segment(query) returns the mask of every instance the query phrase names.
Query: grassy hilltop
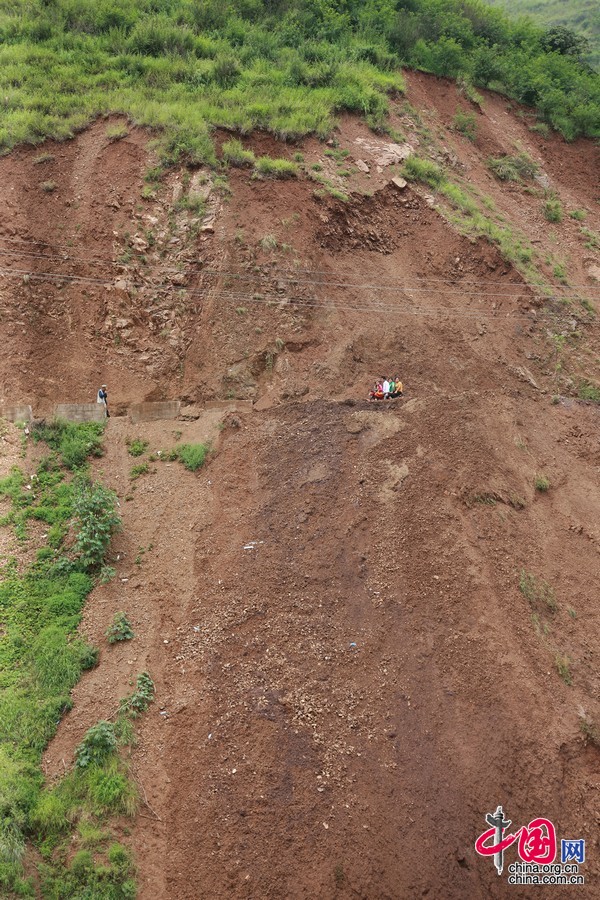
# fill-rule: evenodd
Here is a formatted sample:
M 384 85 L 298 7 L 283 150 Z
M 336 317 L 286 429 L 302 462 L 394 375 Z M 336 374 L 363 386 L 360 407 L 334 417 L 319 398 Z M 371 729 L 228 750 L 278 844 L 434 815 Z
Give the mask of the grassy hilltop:
M 527 21 L 514 22 L 478 0 L 277 0 L 165 0 L 0 0 L 0 149 L 7 150 L 19 142 L 38 142 L 49 136 L 65 139 L 99 113 L 122 112 L 137 122 L 165 130 L 164 153 L 171 159 L 184 152 L 194 160 L 212 160 L 211 126 L 219 125 L 245 132 L 262 127 L 284 137 L 327 133 L 338 110 L 353 110 L 365 115 L 372 127 L 385 128 L 388 92 L 402 90 L 401 64 L 495 88 L 524 103 L 536 106 L 541 116 L 571 140 L 579 135 L 600 136 L 600 83 L 597 76 L 584 68 L 570 47 L 548 43 L 542 30 Z

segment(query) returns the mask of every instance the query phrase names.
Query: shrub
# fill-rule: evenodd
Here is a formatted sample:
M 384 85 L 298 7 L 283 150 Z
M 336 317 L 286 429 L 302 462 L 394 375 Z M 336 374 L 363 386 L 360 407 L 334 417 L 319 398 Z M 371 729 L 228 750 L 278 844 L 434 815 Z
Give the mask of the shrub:
M 131 439 L 127 438 L 125 443 L 129 454 L 134 457 L 138 457 L 144 454 L 148 450 L 149 442 L 138 438 Z
M 117 740 L 114 725 L 107 721 L 101 721 L 88 730 L 82 742 L 75 750 L 76 764 L 77 768 L 85 768 L 93 764 L 101 764 L 117 750 Z
M 74 499 L 73 503 L 76 538 L 74 549 L 85 569 L 94 570 L 100 567 L 112 535 L 121 525 L 121 519 L 116 510 L 117 498 L 115 493 L 98 483 L 92 484 L 87 478 L 80 476 L 74 482 Z
M 547 492 L 550 486 L 550 482 L 548 478 L 544 475 L 536 475 L 534 481 L 534 485 L 536 490 L 540 492 Z
M 113 621 L 110 627 L 106 630 L 105 634 L 109 643 L 112 644 L 118 642 L 130 640 L 134 638 L 134 633 L 131 627 L 131 623 L 123 612 L 115 614 Z
M 210 446 L 203 444 L 184 444 L 176 447 L 177 458 L 181 461 L 185 468 L 191 471 L 195 471 L 202 467 L 210 450 Z
M 129 696 L 124 698 L 120 701 L 119 710 L 121 714 L 126 714 L 135 717 L 140 713 L 145 711 L 154 698 L 154 684 L 151 678 L 147 672 L 142 672 L 137 678 L 135 691 Z
M 550 222 L 557 223 L 561 221 L 563 216 L 562 207 L 559 200 L 555 198 L 552 198 L 545 201 L 543 208 L 544 217 Z
M 569 215 L 571 218 L 577 221 L 583 221 L 587 216 L 587 210 L 583 209 L 575 209 L 570 212 Z
M 42 182 L 40 186 L 42 190 L 46 193 L 51 193 L 55 191 L 57 187 L 56 182 L 49 180 L 48 181 Z
M 262 156 L 257 159 L 255 165 L 255 173 L 261 176 L 270 177 L 281 179 L 297 177 L 299 169 L 297 163 L 282 159 L 273 159 L 267 156 Z
M 222 147 L 223 158 L 232 165 L 238 167 L 251 167 L 255 164 L 256 160 L 254 153 L 250 150 L 246 150 L 239 139 L 233 139 L 224 143 Z

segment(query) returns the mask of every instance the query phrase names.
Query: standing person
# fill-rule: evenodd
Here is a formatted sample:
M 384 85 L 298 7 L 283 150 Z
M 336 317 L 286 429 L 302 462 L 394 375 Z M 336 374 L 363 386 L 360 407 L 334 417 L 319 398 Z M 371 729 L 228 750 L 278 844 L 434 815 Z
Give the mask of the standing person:
M 105 384 L 98 390 L 97 399 L 97 403 L 103 404 L 105 417 L 109 417 L 109 414 L 107 400 L 107 385 Z

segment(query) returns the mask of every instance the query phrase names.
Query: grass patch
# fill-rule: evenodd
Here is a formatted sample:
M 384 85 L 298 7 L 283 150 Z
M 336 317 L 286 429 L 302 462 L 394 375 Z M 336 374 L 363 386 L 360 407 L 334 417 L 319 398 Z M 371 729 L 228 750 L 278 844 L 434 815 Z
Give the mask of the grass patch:
M 531 606 L 540 608 L 551 613 L 556 613 L 558 606 L 553 588 L 545 581 L 536 577 L 533 573 L 528 573 L 523 569 L 520 574 L 519 584 L 519 588 L 524 597 L 527 599 Z
M 598 386 L 587 380 L 582 380 L 579 382 L 577 394 L 580 399 L 593 402 L 593 403 L 600 404 L 600 389 Z
M 299 172 L 299 168 L 297 163 L 283 159 L 273 159 L 267 156 L 263 156 L 256 159 L 254 171 L 256 175 L 279 179 L 284 179 L 297 177 Z
M 433 162 L 413 154 L 407 158 L 402 169 L 402 175 L 409 181 L 415 181 L 424 183 L 433 188 L 437 188 L 446 180 L 442 168 Z
M 466 113 L 459 110 L 456 113 L 452 121 L 452 126 L 453 130 L 461 134 L 471 141 L 474 142 L 477 136 L 477 121 L 474 113 Z
M 47 136 L 64 141 L 99 115 L 113 112 L 159 132 L 159 151 L 168 165 L 185 158 L 194 163 L 216 163 L 210 129 L 222 127 L 244 134 L 261 128 L 288 140 L 311 133 L 328 136 L 340 110 L 358 113 L 378 132 L 388 129 L 388 96 L 404 90 L 400 64 L 461 80 L 465 94 L 480 103 L 471 85 L 493 86 L 523 103 L 535 102 L 541 116 L 571 140 L 581 134 L 598 137 L 599 91 L 595 74 L 582 66 L 576 53 L 558 51 L 548 43 L 545 32 L 529 24 L 526 33 L 496 11 L 478 5 L 475 19 L 471 8 L 456 0 L 439 3 L 411 0 L 410 6 L 327 0 L 204 0 L 200 3 L 172 0 L 168 4 L 116 2 L 76 3 L 66 0 L 17 2 L 3 4 L 0 21 L 0 153 L 22 142 L 41 143 Z
M 558 673 L 561 678 L 568 686 L 572 686 L 572 676 L 570 670 L 571 661 L 568 655 L 557 653 L 555 657 L 555 663 Z
M 130 479 L 135 480 L 144 475 L 148 474 L 150 471 L 150 467 L 148 462 L 144 462 L 136 465 L 131 468 L 130 473 Z
M 123 139 L 128 136 L 129 130 L 126 124 L 122 123 L 117 123 L 106 126 L 105 135 L 110 142 L 115 142 Z
M 222 144 L 222 151 L 223 159 L 231 165 L 238 167 L 251 167 L 255 165 L 256 159 L 255 154 L 250 150 L 244 149 L 243 145 L 239 139 L 233 139 Z
M 570 211 L 569 216 L 573 219 L 580 222 L 585 220 L 587 216 L 587 210 L 581 208 Z
M 491 171 L 499 180 L 508 181 L 521 182 L 525 180 L 531 180 L 539 171 L 539 165 L 525 153 L 521 153 L 515 156 L 506 155 L 498 158 L 490 158 L 487 164 Z
M 69 830 L 72 822 L 61 805 L 44 798 L 41 756 L 63 713 L 71 707 L 70 693 L 83 671 L 95 666 L 99 653 L 76 633 L 86 598 L 94 583 L 94 575 L 100 571 L 111 533 L 119 526 L 114 494 L 90 482 L 84 472 L 83 446 L 95 453 L 101 452 L 100 433 L 89 425 L 54 423 L 33 430 L 38 443 L 45 434 L 53 449 L 49 456 L 42 459 L 34 479 L 28 479 L 16 469 L 0 483 L 0 494 L 11 499 L 11 522 L 16 526 L 30 518 L 42 519 L 48 526 L 47 544 L 38 551 L 36 560 L 20 573 L 16 561 L 8 561 L 0 574 L 0 883 L 4 895 L 34 896 L 23 873 L 22 862 L 27 838 L 33 835 L 43 856 L 55 846 L 55 835 Z M 65 547 L 65 536 L 71 524 L 75 539 L 68 551 Z M 41 868 L 42 885 L 50 876 L 45 869 L 52 866 L 45 862 Z M 70 481 L 68 469 L 79 469 Z M 56 894 L 51 896 L 78 896 L 82 894 Z
M 39 185 L 44 193 L 52 193 L 56 190 L 57 186 L 56 182 L 51 180 L 43 182 Z
M 586 227 L 581 227 L 580 231 L 581 235 L 585 238 L 585 248 L 593 250 L 600 250 L 600 235 L 596 232 Z
M 548 491 L 550 487 L 550 482 L 548 478 L 544 475 L 535 475 L 534 484 L 535 490 L 544 493 Z

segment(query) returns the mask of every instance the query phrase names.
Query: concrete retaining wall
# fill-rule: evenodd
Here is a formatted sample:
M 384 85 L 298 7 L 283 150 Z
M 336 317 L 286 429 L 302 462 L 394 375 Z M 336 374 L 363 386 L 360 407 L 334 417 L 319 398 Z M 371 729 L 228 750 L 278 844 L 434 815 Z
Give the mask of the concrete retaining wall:
M 152 421 L 176 419 L 179 415 L 181 406 L 180 401 L 161 401 L 157 402 L 144 402 L 130 406 L 129 413 L 133 424 Z
M 54 416 L 71 422 L 80 423 L 92 421 L 104 421 L 105 417 L 104 406 L 96 402 L 92 403 L 68 404 L 57 404 L 54 408 Z
M 31 422 L 33 417 L 32 411 L 32 407 L 28 405 L 0 405 L 0 418 L 4 419 L 11 422 Z

